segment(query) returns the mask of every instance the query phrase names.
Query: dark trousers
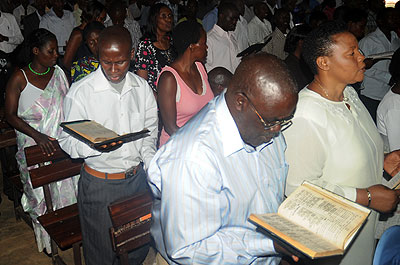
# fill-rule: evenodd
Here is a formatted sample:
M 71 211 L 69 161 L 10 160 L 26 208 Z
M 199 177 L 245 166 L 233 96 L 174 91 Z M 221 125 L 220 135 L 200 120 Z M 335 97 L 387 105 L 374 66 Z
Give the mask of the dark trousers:
M 110 229 L 112 225 L 108 209 L 108 205 L 119 199 L 133 195 L 138 192 L 148 189 L 146 178 L 146 174 L 143 168 L 137 172 L 137 174 L 129 178 L 120 180 L 109 180 L 98 178 L 88 173 L 82 168 L 79 181 L 78 198 L 78 202 L 79 214 L 81 226 L 83 242 L 83 252 L 86 265 L 106 265 L 119 264 L 115 253 L 112 249 L 110 234 Z M 131 265 L 142 263 L 147 255 L 149 248 L 147 245 L 129 253 L 129 261 Z
M 380 102 L 381 101 L 377 100 L 367 97 L 363 95 L 360 95 L 360 98 L 363 103 L 367 109 L 370 114 L 372 118 L 376 125 L 376 121 L 377 109 Z

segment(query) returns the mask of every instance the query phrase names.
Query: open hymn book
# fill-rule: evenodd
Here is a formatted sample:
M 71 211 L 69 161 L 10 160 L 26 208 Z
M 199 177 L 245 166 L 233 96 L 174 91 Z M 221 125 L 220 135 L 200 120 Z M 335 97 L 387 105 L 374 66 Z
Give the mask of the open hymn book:
M 256 225 L 269 236 L 281 242 L 313 259 L 318 258 L 344 254 L 346 248 L 360 229 L 371 211 L 369 209 L 310 183 L 305 182 L 300 186 L 279 206 L 278 213 L 260 214 L 251 214 L 249 220 Z
M 122 141 L 123 143 L 133 141 L 148 136 L 149 130 L 145 129 L 141 131 L 122 135 L 119 135 L 115 132 L 94 121 L 86 120 L 79 120 L 81 121 L 64 122 L 60 124 L 60 125 L 66 133 L 70 134 L 80 140 L 95 148 L 97 148 L 102 145 L 106 145 L 110 143 L 115 142 Z

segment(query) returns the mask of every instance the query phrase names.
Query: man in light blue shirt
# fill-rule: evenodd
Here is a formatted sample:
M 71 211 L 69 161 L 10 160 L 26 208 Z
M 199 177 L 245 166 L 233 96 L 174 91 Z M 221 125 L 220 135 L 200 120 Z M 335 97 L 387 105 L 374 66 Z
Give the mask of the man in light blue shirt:
M 283 198 L 287 167 L 284 156 L 286 144 L 280 131 L 291 124 L 290 120 L 294 112 L 298 97 L 295 83 L 283 63 L 275 57 L 267 54 L 257 54 L 244 59 L 237 69 L 226 92 L 217 97 L 207 105 L 169 140 L 156 154 L 149 167 L 148 176 L 149 183 L 155 198 L 153 210 L 154 222 L 151 229 L 159 253 L 169 264 L 278 264 L 277 252 L 284 251 L 269 238 L 255 231 L 256 227 L 247 220 L 251 213 L 261 213 L 276 212 Z

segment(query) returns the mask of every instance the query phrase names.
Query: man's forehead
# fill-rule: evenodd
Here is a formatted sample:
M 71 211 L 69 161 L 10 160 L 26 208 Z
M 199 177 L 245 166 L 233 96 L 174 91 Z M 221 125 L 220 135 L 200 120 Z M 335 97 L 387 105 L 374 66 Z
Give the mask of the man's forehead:
M 98 44 L 99 46 L 99 51 L 102 50 L 108 50 L 117 51 L 121 51 L 122 53 L 129 52 L 130 50 L 129 44 L 121 39 L 104 39 Z

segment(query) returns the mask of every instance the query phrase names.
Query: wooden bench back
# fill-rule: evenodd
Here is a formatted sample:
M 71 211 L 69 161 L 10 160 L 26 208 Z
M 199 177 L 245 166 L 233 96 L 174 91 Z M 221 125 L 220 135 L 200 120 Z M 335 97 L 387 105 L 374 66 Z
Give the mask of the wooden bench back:
M 15 146 L 17 142 L 16 141 L 16 135 L 14 130 L 12 129 L 7 130 L 1 131 L 0 138 L 0 149 L 2 149 L 8 147 Z
M 79 159 L 71 159 L 68 154 L 63 151 L 59 145 L 57 140 L 52 143 L 56 146 L 56 150 L 52 156 L 48 156 L 42 152 L 41 148 L 37 145 L 25 148 L 25 152 L 26 160 L 28 166 L 38 165 L 39 167 L 29 170 L 30 175 L 33 188 L 41 187 L 42 186 L 71 177 L 79 174 L 82 166 L 83 160 Z
M 125 255 L 130 251 L 149 243 L 151 239 L 150 232 L 151 219 L 152 197 L 150 191 L 146 191 L 124 199 L 119 200 L 108 206 L 113 226 L 111 229 L 111 236 L 113 248 L 117 255 Z
M 48 213 L 53 211 L 52 201 L 49 184 L 68 178 L 79 175 L 83 162 L 81 159 L 71 159 L 60 147 L 56 139 L 52 144 L 57 147 L 53 155 L 49 156 L 43 153 L 40 147 L 37 145 L 25 148 L 25 154 L 28 167 L 36 165 L 39 167 L 29 169 L 29 172 L 33 188 L 43 187 L 46 204 Z

